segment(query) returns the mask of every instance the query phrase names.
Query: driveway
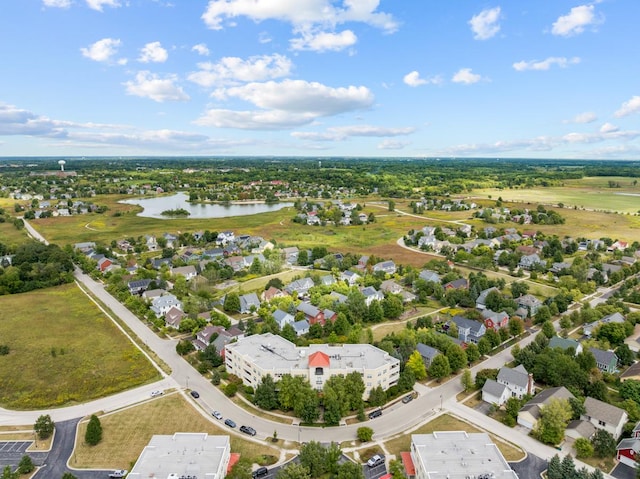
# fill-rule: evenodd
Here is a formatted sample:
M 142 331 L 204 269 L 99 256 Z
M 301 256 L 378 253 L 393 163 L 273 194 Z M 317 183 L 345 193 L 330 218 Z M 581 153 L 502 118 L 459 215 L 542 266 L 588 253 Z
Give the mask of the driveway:
M 636 479 L 636 470 L 628 465 L 620 463 L 611 471 L 610 475 L 618 479 Z
M 512 468 L 518 475 L 519 479 L 540 479 L 543 471 L 547 469 L 548 464 L 547 461 L 540 458 L 532 454 L 528 454 L 526 458 L 521 461 L 513 463 L 509 463 Z

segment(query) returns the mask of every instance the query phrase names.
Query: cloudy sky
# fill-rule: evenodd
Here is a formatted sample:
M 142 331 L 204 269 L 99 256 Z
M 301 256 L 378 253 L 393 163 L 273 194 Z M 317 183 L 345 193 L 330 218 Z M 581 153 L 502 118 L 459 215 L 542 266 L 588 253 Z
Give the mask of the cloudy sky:
M 638 58 L 640 5 L 638 0 L 565 1 L 341 0 L 14 0 L 1 2 L 0 17 L 0 156 L 215 155 L 498 157 L 638 159 L 640 155 L 640 63 Z

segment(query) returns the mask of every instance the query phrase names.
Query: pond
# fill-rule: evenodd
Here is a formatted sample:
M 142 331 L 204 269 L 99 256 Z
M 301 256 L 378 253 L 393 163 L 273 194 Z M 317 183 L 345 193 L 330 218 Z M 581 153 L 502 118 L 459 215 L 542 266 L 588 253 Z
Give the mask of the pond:
M 198 203 L 189 203 L 187 194 L 181 192 L 170 196 L 166 196 L 150 198 L 141 198 L 126 200 L 122 200 L 121 203 L 136 205 L 142 206 L 143 210 L 138 216 L 162 219 L 169 219 L 173 217 L 161 215 L 162 211 L 182 209 L 188 211 L 191 215 L 184 217 L 189 219 L 193 218 L 198 219 L 232 217 L 237 216 L 253 215 L 268 212 L 277 211 L 294 205 L 290 202 L 281 202 L 268 204 L 264 203 L 253 203 L 231 204 L 226 205 L 220 204 Z

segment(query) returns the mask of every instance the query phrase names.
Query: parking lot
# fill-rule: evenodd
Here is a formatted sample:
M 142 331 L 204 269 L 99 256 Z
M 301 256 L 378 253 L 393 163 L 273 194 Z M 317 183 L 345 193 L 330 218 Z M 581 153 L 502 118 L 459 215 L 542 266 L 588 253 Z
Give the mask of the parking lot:
M 364 464 L 363 469 L 365 479 L 378 479 L 388 473 L 387 472 L 385 462 L 379 465 L 374 467 L 369 467 Z
M 32 442 L 33 441 L 12 441 L 8 442 L 0 442 L 0 453 L 16 453 L 23 454 L 27 449 Z

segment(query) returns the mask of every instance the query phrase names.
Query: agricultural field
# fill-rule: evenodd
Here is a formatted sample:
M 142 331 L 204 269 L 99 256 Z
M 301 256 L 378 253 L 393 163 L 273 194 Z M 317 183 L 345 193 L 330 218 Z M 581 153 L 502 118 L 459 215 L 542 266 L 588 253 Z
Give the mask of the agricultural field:
M 97 446 L 88 446 L 84 441 L 87 422 L 81 423 L 77 434 L 75 450 L 69 461 L 70 467 L 81 468 L 130 469 L 154 434 L 169 435 L 179 432 L 203 432 L 213 435 L 228 434 L 228 430 L 224 430 L 215 423 L 204 417 L 202 412 L 195 409 L 180 394 L 171 394 L 157 399 L 104 416 L 100 417 L 103 433 L 103 440 Z M 231 434 L 231 451 L 238 453 L 253 462 L 264 464 L 271 464 L 279 458 L 279 451 L 269 446 L 241 439 Z
M 0 406 L 12 409 L 37 409 L 69 405 L 101 397 L 159 379 L 159 373 L 144 356 L 97 307 L 80 290 L 74 283 L 62 286 L 14 295 L 0 296 L 0 343 L 9 346 L 10 354 L 0 357 Z

